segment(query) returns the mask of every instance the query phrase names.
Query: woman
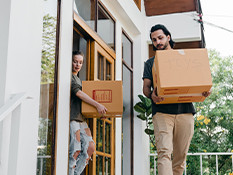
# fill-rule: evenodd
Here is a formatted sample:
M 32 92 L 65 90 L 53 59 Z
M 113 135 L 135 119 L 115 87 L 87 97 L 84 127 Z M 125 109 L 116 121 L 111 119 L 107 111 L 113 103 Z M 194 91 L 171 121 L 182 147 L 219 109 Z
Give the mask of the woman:
M 86 102 L 95 107 L 100 114 L 105 114 L 107 110 L 104 106 L 94 100 L 87 95 L 82 90 L 81 80 L 79 79 L 78 74 L 82 67 L 84 59 L 84 54 L 80 51 L 74 51 L 72 58 L 72 71 L 71 94 L 71 102 L 70 125 L 70 135 L 69 158 L 69 175 L 80 175 L 84 169 L 92 155 L 95 150 L 95 144 L 92 138 L 90 129 L 85 121 L 84 117 L 81 113 L 81 105 L 82 101 Z

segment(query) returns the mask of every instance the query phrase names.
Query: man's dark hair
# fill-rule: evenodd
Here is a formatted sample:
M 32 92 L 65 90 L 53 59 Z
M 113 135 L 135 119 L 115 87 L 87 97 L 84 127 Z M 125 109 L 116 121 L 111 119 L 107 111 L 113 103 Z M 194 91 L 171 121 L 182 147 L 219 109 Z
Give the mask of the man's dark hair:
M 83 56 L 84 58 L 84 53 L 81 51 L 73 51 L 72 54 L 72 56 L 79 55 Z
M 170 40 L 169 43 L 171 47 L 172 48 L 173 48 L 175 44 L 173 40 L 172 39 L 171 34 L 165 26 L 161 24 L 156 24 L 158 25 L 155 25 L 151 28 L 150 33 L 150 38 L 152 41 L 151 34 L 153 32 L 161 29 L 164 33 L 167 37 L 169 35 L 170 36 Z M 157 49 L 153 44 L 152 42 L 153 48 L 153 50 L 156 51 Z

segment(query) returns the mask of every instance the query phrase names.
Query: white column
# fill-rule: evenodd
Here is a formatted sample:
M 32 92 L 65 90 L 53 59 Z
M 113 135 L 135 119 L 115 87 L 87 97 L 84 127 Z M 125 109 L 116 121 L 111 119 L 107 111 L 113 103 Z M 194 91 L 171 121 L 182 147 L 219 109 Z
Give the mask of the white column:
M 6 76 L 7 64 L 8 50 L 9 30 L 10 16 L 11 0 L 7 0 L 9 1 L 0 1 L 0 25 L 1 23 L 0 32 L 0 78 L 1 82 L 0 91 L 0 107 L 4 105 L 6 97 L 5 90 L 6 92 Z M 9 118 L 5 120 L 0 122 L 0 171 L 3 175 L 7 174 L 8 163 L 9 147 L 10 139 L 10 135 L 9 130 L 10 132 L 10 126 L 11 118 L 9 115 Z
M 2 132 L 0 132 L 0 137 L 2 137 L 1 141 L 2 141 L 0 149 L 0 169 L 1 175 L 8 175 L 8 163 L 9 155 L 10 139 L 11 123 L 11 114 L 8 115 L 2 122 Z
M 59 67 L 58 71 L 59 83 L 58 97 L 57 114 L 57 122 L 56 135 L 57 141 L 55 161 L 56 161 L 56 175 L 63 175 L 67 174 L 68 168 L 68 160 L 69 130 L 69 126 L 70 94 L 71 67 L 73 32 L 73 0 L 68 0 L 64 1 L 61 1 L 61 10 L 60 23 L 59 58 Z
M 9 165 L 11 169 L 8 173 L 9 175 L 13 174 L 20 175 L 18 174 L 29 175 L 36 174 L 37 151 L 38 125 L 40 78 L 41 53 L 42 33 L 43 16 L 42 11 L 43 10 L 42 5 L 43 1 L 37 0 L 33 1 L 29 0 L 13 0 L 7 1 L 2 0 L 0 3 L 0 20 L 3 21 L 6 26 L 1 24 L 1 32 L 0 47 L 1 61 L 3 55 L 3 67 L 1 62 L 0 69 L 0 77 L 3 81 L 4 89 L 0 89 L 0 95 L 4 95 L 4 102 L 9 99 L 10 94 L 13 94 L 21 92 L 25 92 L 33 99 L 26 103 L 21 107 L 21 123 L 15 118 L 11 118 L 11 127 L 16 126 L 18 127 L 18 139 L 10 141 L 16 144 L 10 145 L 9 162 L 14 157 L 14 162 Z M 16 128 L 12 128 L 13 133 Z M 1 19 L 6 17 L 5 21 Z M 2 42 L 2 35 L 4 39 Z M 20 115 L 16 114 L 18 118 Z M 16 125 L 20 124 L 20 126 Z
M 0 3 L 0 25 L 1 23 L 0 32 L 0 78 L 1 82 L 0 91 L 0 106 L 2 106 L 4 104 L 6 97 L 5 93 L 6 89 L 6 80 L 7 64 L 8 52 L 9 34 L 10 18 L 11 4 L 11 0 L 5 1 L 1 0 Z
M 150 164 L 149 153 L 149 139 L 148 135 L 146 135 L 144 131 L 146 127 L 146 125 L 145 121 L 143 121 L 136 117 L 137 113 L 137 112 L 134 111 L 134 175 L 142 175 L 140 174 L 148 175 L 150 174 L 149 169 Z M 148 53 L 147 45 L 145 41 L 145 38 L 146 32 L 136 36 L 134 39 L 134 49 L 133 47 L 134 55 L 134 106 L 139 100 L 138 96 L 139 94 L 143 95 L 142 89 L 143 85 L 143 81 L 142 79 L 144 67 L 144 60 L 146 60 L 148 56 L 147 57 Z
M 115 173 L 116 175 L 120 175 L 121 173 L 122 165 L 121 167 L 122 161 L 122 140 L 122 118 L 116 118 L 115 129 Z M 121 48 L 122 44 L 121 36 L 122 32 L 121 25 L 117 20 L 116 23 L 116 37 L 115 35 L 116 41 L 116 53 L 115 70 L 116 80 L 122 80 L 122 46 Z

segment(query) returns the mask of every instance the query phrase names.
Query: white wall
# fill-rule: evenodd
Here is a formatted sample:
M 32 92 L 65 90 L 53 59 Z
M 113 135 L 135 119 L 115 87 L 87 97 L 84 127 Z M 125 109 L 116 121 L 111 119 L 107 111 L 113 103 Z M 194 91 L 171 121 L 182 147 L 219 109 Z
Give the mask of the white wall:
M 68 153 L 69 147 L 68 149 L 69 141 L 69 126 L 70 118 L 69 120 L 70 106 L 70 89 L 71 71 L 71 67 L 73 39 L 73 0 L 67 0 L 65 1 L 61 1 L 61 15 L 60 22 L 59 55 L 58 81 L 59 81 L 58 97 L 57 114 L 57 120 L 56 131 L 57 129 L 56 136 L 57 141 L 56 152 L 56 175 L 63 175 L 67 174 L 68 166 Z
M 8 46 L 9 32 L 10 14 L 11 2 L 10 0 L 6 2 L 4 1 L 0 1 L 0 25 L 1 23 L 0 32 L 0 78 L 1 82 L 0 91 L 0 106 L 2 106 L 4 104 L 5 100 L 5 94 L 6 88 L 5 90 L 6 82 L 6 72 L 7 64 Z
M 0 17 L 1 22 L 4 22 L 0 29 L 1 37 L 0 44 L 1 42 L 1 60 L 4 64 L 0 65 L 3 75 L 1 71 L 1 86 L 6 87 L 0 89 L 1 96 L 5 96 L 5 100 L 6 102 L 11 94 L 22 92 L 26 92 L 31 99 L 24 102 L 21 109 L 21 118 L 19 131 L 20 134 L 19 143 L 14 147 L 19 149 L 18 153 L 18 165 L 12 165 L 12 168 L 16 168 L 17 174 L 28 175 L 36 174 L 37 150 L 37 146 L 39 106 L 40 82 L 40 66 L 41 54 L 42 32 L 42 22 L 43 18 L 42 11 L 42 1 L 38 0 L 34 1 L 28 0 L 23 0 L 19 1 L 15 0 L 0 2 Z M 2 17 L 6 19 L 2 20 Z M 14 158 L 17 158 L 16 154 Z M 14 124 L 15 120 L 12 121 Z
M 146 26 L 145 19 L 146 19 L 143 2 L 142 3 L 142 11 L 140 12 L 137 7 L 133 0 L 114 0 L 110 2 L 106 0 L 102 0 L 104 4 L 111 13 L 116 20 L 117 29 L 116 32 L 116 75 L 121 75 L 122 71 L 120 62 L 122 58 L 121 51 L 122 50 L 117 47 L 121 48 L 122 29 L 124 30 L 133 42 L 133 64 L 134 74 L 133 78 L 134 82 L 133 86 L 134 90 L 134 104 L 138 103 L 138 94 L 142 94 L 142 77 L 144 65 L 144 60 L 148 58 L 148 50 L 146 40 Z M 136 113 L 134 113 L 134 163 L 134 174 L 137 175 L 149 175 L 149 140 L 144 131 L 145 127 L 145 123 L 136 117 Z M 118 152 L 116 152 L 116 175 L 121 174 L 121 160 L 120 153 L 121 149 L 119 148 L 121 144 L 121 137 L 117 137 L 116 138 L 116 143 Z M 127 162 L 125 158 L 123 168 L 123 175 L 129 175 L 124 173 L 130 171 L 130 161 Z M 120 136 L 121 130 L 121 126 L 119 121 L 117 119 L 116 132 L 116 136 L 119 135 Z M 126 135 L 130 133 L 130 128 L 125 127 L 124 131 Z M 124 144 L 125 146 L 130 144 L 130 140 L 124 140 Z M 129 122 L 130 121 L 124 120 L 124 126 L 129 126 Z
M 176 13 L 172 14 L 155 16 L 151 17 L 147 17 L 146 21 L 147 31 L 147 41 L 150 41 L 149 35 L 151 27 L 155 25 L 156 24 L 161 24 L 165 25 L 170 32 L 174 41 L 177 42 L 197 41 L 201 41 L 201 28 L 199 23 L 193 20 L 197 18 L 197 12 L 186 12 L 184 13 Z

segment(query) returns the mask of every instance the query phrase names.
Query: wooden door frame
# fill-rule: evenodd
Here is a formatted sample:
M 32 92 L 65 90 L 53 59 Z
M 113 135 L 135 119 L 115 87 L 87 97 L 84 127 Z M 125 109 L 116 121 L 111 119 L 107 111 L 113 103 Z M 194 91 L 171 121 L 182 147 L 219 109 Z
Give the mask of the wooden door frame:
M 106 44 L 98 35 L 98 34 L 89 27 L 82 18 L 80 18 L 74 11 L 74 22 L 75 22 L 82 28 L 82 32 L 85 32 L 85 34 L 82 34 L 88 36 L 89 39 L 87 45 L 87 51 L 86 55 L 88 63 L 87 72 L 89 72 L 87 76 L 88 81 L 89 80 L 98 80 L 97 75 L 97 66 L 98 52 L 102 54 L 106 59 L 106 60 L 112 64 L 111 75 L 112 75 L 111 79 L 115 81 L 115 60 L 116 56 L 115 51 Z M 104 127 L 106 122 L 107 123 L 111 124 L 111 174 L 114 175 L 115 173 L 115 118 L 110 119 L 112 120 L 105 119 L 103 122 L 104 122 Z M 90 174 L 95 175 L 96 175 L 96 154 L 104 156 L 109 157 L 109 154 L 104 153 L 96 151 L 93 154 L 93 160 L 91 164 L 90 164 L 88 168 L 90 172 Z M 89 126 L 91 126 L 93 138 L 96 144 L 96 138 L 97 120 L 98 119 L 94 118 L 90 120 L 89 121 Z M 103 139 L 105 139 L 105 131 L 104 129 Z M 88 170 L 86 170 L 87 174 Z M 104 164 L 103 167 L 104 169 Z

